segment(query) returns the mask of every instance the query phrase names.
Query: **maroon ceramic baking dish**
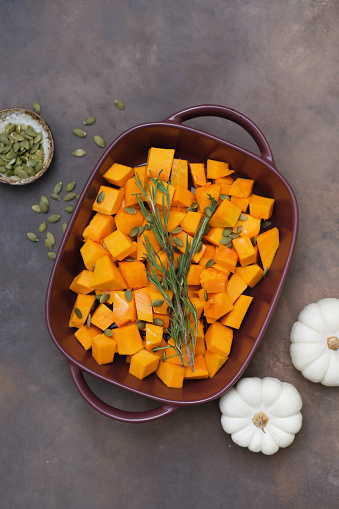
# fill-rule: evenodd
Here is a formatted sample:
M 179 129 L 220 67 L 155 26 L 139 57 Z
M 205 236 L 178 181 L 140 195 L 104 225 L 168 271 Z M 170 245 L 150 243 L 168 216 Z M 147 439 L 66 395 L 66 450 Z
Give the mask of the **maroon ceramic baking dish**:
M 260 343 L 278 300 L 289 268 L 296 242 L 298 225 L 298 211 L 296 199 L 290 186 L 276 168 L 271 150 L 262 132 L 251 120 L 233 109 L 216 105 L 200 105 L 183 110 L 159 122 L 147 123 L 133 127 L 122 134 L 112 142 L 98 162 L 89 177 L 70 220 L 56 257 L 51 274 L 46 297 L 46 322 L 51 337 L 57 347 L 66 357 L 74 383 L 82 396 L 94 409 L 113 419 L 126 422 L 145 422 L 164 416 L 181 406 L 204 403 L 216 399 L 232 387 L 244 372 Z M 253 289 L 245 292 L 254 298 L 240 330 L 234 331 L 234 339 L 229 359 L 212 379 L 185 381 L 182 389 L 168 388 L 154 373 L 141 381 L 130 374 L 124 356 L 116 356 L 113 364 L 98 366 L 90 352 L 86 352 L 73 335 L 73 330 L 68 327 L 68 321 L 75 299 L 75 294 L 68 289 L 73 278 L 84 268 L 79 250 L 82 244 L 82 232 L 92 216 L 92 205 L 100 185 L 104 183 L 103 174 L 115 161 L 132 167 L 145 163 L 148 150 L 151 146 L 175 149 L 175 157 L 195 162 L 205 161 L 209 158 L 228 162 L 238 176 L 255 180 L 254 192 L 274 198 L 275 202 L 272 224 L 280 229 L 280 246 L 267 276 Z M 131 412 L 115 408 L 98 399 L 86 382 L 82 372 L 87 372 L 109 383 L 158 402 L 157 408 L 143 412 Z M 221 117 L 239 125 L 251 135 L 260 150 L 260 157 L 222 139 L 183 124 L 187 120 L 204 116 Z

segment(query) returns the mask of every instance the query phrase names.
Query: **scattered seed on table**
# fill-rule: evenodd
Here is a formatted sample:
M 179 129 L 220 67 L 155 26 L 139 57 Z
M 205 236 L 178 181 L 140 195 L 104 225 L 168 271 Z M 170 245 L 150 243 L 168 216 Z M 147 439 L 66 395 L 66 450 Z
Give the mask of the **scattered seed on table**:
M 94 135 L 94 140 L 97 145 L 98 146 L 102 148 L 106 147 L 105 146 L 105 142 L 104 139 L 100 136 L 96 135 L 95 137 Z
M 38 228 L 40 233 L 44 232 L 47 228 L 47 224 L 46 222 L 42 222 L 39 226 L 39 228 Z
M 66 186 L 65 189 L 66 192 L 70 192 L 74 190 L 76 186 L 76 182 L 74 181 L 69 182 Z
M 58 195 L 61 191 L 63 188 L 63 184 L 60 180 L 60 182 L 56 183 L 53 189 L 53 193 Z
M 74 211 L 74 206 L 66 206 L 64 210 L 66 210 L 64 211 L 70 214 Z
M 86 153 L 86 151 L 82 149 L 76 149 L 73 153 L 73 155 L 77 157 L 81 157 L 85 155 Z
M 78 137 L 83 138 L 87 136 L 87 132 L 82 129 L 76 128 L 74 129 L 73 130 L 73 134 Z
M 48 250 L 51 251 L 53 250 L 53 246 L 49 239 L 47 237 L 45 240 L 45 245 Z
M 67 227 L 68 223 L 67 222 L 63 222 L 65 223 L 62 223 L 61 227 L 62 229 L 62 231 L 64 234 Z
M 39 240 L 38 236 L 34 233 L 30 232 L 27 233 L 27 237 L 30 241 L 34 242 L 38 242 Z
M 90 116 L 86 118 L 83 123 L 85 125 L 91 125 L 95 123 L 96 122 L 96 118 L 92 116 Z
M 59 221 L 61 216 L 58 214 L 53 214 L 48 217 L 48 222 L 53 223 L 55 223 Z
M 125 104 L 120 100 L 116 100 L 115 99 L 114 104 L 117 109 L 121 111 L 125 110 Z
M 60 201 L 61 199 L 59 195 L 54 193 L 53 193 L 49 196 L 51 196 L 51 198 L 57 201 Z
M 48 252 L 48 256 L 51 260 L 55 260 L 56 256 L 56 253 L 51 251 Z
M 42 212 L 40 206 L 38 205 L 33 205 L 32 208 L 33 211 L 37 213 L 41 213 Z
M 66 194 L 64 198 L 64 201 L 70 201 L 74 199 L 76 195 L 74 192 L 70 192 Z
M 46 236 L 47 238 L 51 243 L 53 246 L 55 243 L 55 239 L 54 235 L 50 232 L 47 232 Z

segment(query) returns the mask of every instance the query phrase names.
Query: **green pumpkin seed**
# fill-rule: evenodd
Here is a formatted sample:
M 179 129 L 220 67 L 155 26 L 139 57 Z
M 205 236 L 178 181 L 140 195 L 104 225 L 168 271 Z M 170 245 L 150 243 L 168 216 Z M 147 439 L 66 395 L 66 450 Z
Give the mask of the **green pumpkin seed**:
M 30 232 L 27 233 L 27 237 L 30 241 L 34 242 L 38 242 L 39 240 L 38 236 L 34 233 Z
M 263 277 L 265 278 L 267 276 L 269 268 L 268 270 L 268 267 L 266 267 L 263 272 Z
M 49 251 L 47 255 L 50 259 L 54 261 L 56 257 L 56 253 L 51 251 Z
M 161 319 L 157 318 L 156 318 L 154 319 L 153 320 L 153 324 L 161 327 L 162 326 L 164 325 L 163 321 Z
M 173 245 L 173 249 L 176 253 L 180 254 L 181 252 L 180 248 L 179 247 L 175 245 L 174 247 Z
M 223 237 L 223 238 L 219 240 L 219 243 L 223 245 L 226 245 L 228 248 L 228 245 L 232 244 L 230 237 Z
M 95 137 L 94 135 L 94 140 L 97 145 L 98 146 L 102 148 L 104 148 L 106 144 L 105 143 L 104 139 L 100 136 L 96 135 Z
M 179 227 L 174 228 L 171 233 L 174 234 L 180 234 L 178 233 L 182 232 L 182 227 L 178 226 Z
M 53 193 L 55 194 L 59 194 L 63 188 L 63 184 L 60 180 L 60 182 L 56 183 L 53 189 Z
M 239 220 L 243 221 L 247 220 L 247 215 L 243 213 L 241 213 L 239 217 Z
M 105 293 L 101 295 L 99 301 L 101 303 L 105 303 L 108 299 L 109 301 L 110 295 L 109 293 Z
M 6 177 L 10 177 L 14 175 L 14 171 L 12 170 L 7 170 L 5 174 Z
M 53 246 L 55 243 L 55 239 L 54 235 L 50 232 L 47 232 L 46 236 L 47 238 L 51 243 Z
M 184 245 L 183 241 L 182 240 L 182 239 L 176 237 L 175 236 L 173 240 L 175 244 L 179 247 L 183 247 Z
M 113 330 L 109 329 L 107 329 L 104 331 L 104 335 L 108 337 L 112 337 L 113 335 Z
M 42 134 L 40 131 L 40 134 L 39 132 L 33 140 L 34 143 L 39 143 L 42 139 Z
M 65 189 L 66 192 L 71 192 L 75 189 L 76 185 L 76 182 L 74 181 L 69 182 L 66 186 Z
M 87 330 L 90 326 L 91 322 L 91 313 L 89 313 L 86 320 L 86 324 Z
M 225 199 L 229 200 L 232 198 L 228 195 L 224 194 L 220 194 L 219 197 L 221 200 L 225 200 Z
M 152 230 L 151 229 L 151 224 L 150 223 L 146 223 L 144 226 L 144 229 L 148 231 Z
M 125 110 L 125 104 L 120 100 L 116 100 L 115 99 L 114 104 L 117 109 L 121 111 Z
M 96 118 L 92 116 L 90 116 L 86 118 L 83 123 L 85 125 L 91 125 L 95 123 L 96 122 Z
M 39 205 L 33 205 L 32 208 L 33 211 L 37 213 L 41 213 L 41 210 Z
M 252 245 L 255 246 L 257 243 L 257 236 L 255 236 L 250 240 L 252 241 Z
M 209 207 L 205 207 L 204 211 L 206 216 L 210 218 L 212 216 L 212 212 L 210 208 Z
M 205 265 L 206 268 L 212 267 L 213 266 L 215 262 L 214 263 L 214 259 L 211 259 L 207 261 Z
M 10 177 L 10 180 L 14 182 L 20 181 L 22 179 L 18 176 L 14 175 Z
M 61 216 L 58 214 L 53 214 L 48 217 L 48 222 L 53 223 L 55 223 L 59 221 Z
M 132 207 L 125 207 L 124 210 L 126 212 L 129 214 L 136 214 L 136 209 L 135 209 Z
M 74 192 L 70 192 L 66 194 L 64 198 L 64 201 L 70 201 L 74 199 L 76 195 Z
M 40 199 L 40 202 L 44 202 L 48 207 L 50 204 L 50 203 L 48 199 L 45 195 L 42 195 Z
M 24 141 L 25 137 L 20 134 L 16 132 L 14 132 L 11 134 L 11 138 L 16 141 Z
M 197 252 L 198 253 L 202 250 L 203 244 L 204 243 L 200 242 L 197 247 L 196 253 Z
M 61 227 L 62 229 L 62 231 L 64 234 L 67 227 L 68 223 L 67 222 L 63 222 L 65 223 L 62 223 Z
M 14 124 L 8 124 L 5 130 L 6 134 L 10 134 L 14 132 L 16 127 L 16 125 Z
M 164 301 L 165 300 L 159 299 L 157 299 L 151 302 L 151 307 L 159 307 L 163 305 Z
M 45 202 L 41 201 L 40 200 L 39 205 L 40 209 L 42 213 L 48 213 L 49 209 L 49 208 L 46 204 Z
M 66 210 L 64 211 L 70 214 L 74 211 L 74 206 L 66 206 L 64 210 Z
M 208 300 L 208 293 L 205 289 L 204 294 L 204 298 L 207 303 Z
M 244 226 L 240 225 L 237 227 L 237 232 L 239 235 L 242 231 L 243 227 Z
M 232 239 L 238 238 L 240 237 L 238 233 L 231 233 L 229 237 Z
M 147 215 L 145 216 L 144 216 L 147 222 L 151 223 L 152 221 L 152 217 L 148 215 Z
M 82 313 L 79 308 L 75 307 L 74 306 L 74 311 L 77 317 L 80 319 L 82 318 Z
M 144 321 L 139 321 L 137 324 L 138 329 L 141 330 L 145 329 L 146 325 L 146 322 Z
M 47 228 L 47 224 L 46 222 L 42 222 L 39 226 L 39 228 L 38 228 L 40 233 L 44 232 Z
M 133 227 L 130 232 L 130 237 L 132 238 L 137 236 L 139 231 L 139 228 L 137 227 Z
M 262 220 L 261 227 L 263 229 L 264 229 L 268 228 L 271 224 L 271 222 L 267 220 L 263 221 Z
M 60 201 L 61 199 L 59 195 L 54 193 L 53 193 L 49 196 L 51 196 L 51 198 L 57 201 Z
M 136 260 L 132 257 L 127 257 L 123 259 L 125 260 L 124 261 L 130 262 L 134 262 Z
M 43 164 L 42 163 L 38 163 L 34 168 L 35 174 L 36 174 L 43 168 Z
M 83 157 L 86 153 L 86 151 L 82 149 L 76 149 L 73 153 L 74 156 L 77 157 Z
M 53 250 L 53 246 L 49 239 L 46 238 L 45 241 L 45 245 L 48 250 L 51 251 Z
M 197 210 L 199 206 L 198 202 L 194 201 L 196 202 L 194 202 L 191 204 L 191 208 L 193 211 Z
M 133 295 L 131 290 L 129 289 L 128 288 L 125 292 L 125 297 L 128 302 L 131 302 L 133 298 Z
M 103 199 L 104 201 L 105 195 L 104 191 L 101 191 L 98 195 L 96 200 L 98 204 L 102 203 Z
M 232 232 L 234 230 L 230 227 L 225 227 L 222 234 L 223 236 L 224 237 L 228 237 Z
M 205 229 L 204 230 L 203 236 L 207 235 L 209 232 L 211 228 L 211 227 L 210 225 L 206 225 Z
M 73 134 L 78 137 L 83 138 L 87 136 L 86 130 L 85 132 L 84 130 L 79 128 L 75 128 L 74 130 L 73 128 Z
M 136 236 L 140 237 L 144 231 L 145 230 L 144 226 L 139 226 L 138 229 L 138 235 Z
M 41 107 L 39 103 L 37 102 L 36 101 L 33 105 L 33 109 L 37 112 L 36 113 L 40 114 L 41 110 Z

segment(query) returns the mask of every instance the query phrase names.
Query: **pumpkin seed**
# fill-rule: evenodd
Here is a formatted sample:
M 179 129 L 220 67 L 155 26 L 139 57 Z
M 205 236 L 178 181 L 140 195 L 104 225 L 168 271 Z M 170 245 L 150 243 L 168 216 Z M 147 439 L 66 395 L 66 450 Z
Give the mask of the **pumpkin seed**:
M 125 260 L 124 261 L 130 262 L 134 262 L 136 260 L 132 257 L 127 257 L 123 259 Z
M 130 237 L 132 237 L 132 238 L 137 236 L 139 231 L 139 228 L 137 227 L 133 227 L 130 232 Z
M 151 229 L 151 227 L 150 223 L 147 223 L 144 225 L 144 229 L 148 231 L 152 230 Z
M 197 247 L 197 251 L 196 252 L 198 253 L 202 250 L 203 244 L 204 243 L 200 242 Z
M 8 125 L 7 123 L 7 126 L 5 130 L 6 134 L 10 134 L 14 132 L 16 127 L 15 124 L 13 124 L 9 123 Z
M 151 307 L 158 307 L 162 306 L 162 305 L 164 302 L 165 301 L 161 299 L 157 299 L 151 302 Z
M 95 137 L 94 135 L 94 140 L 97 145 L 102 148 L 106 147 L 105 146 L 105 142 L 104 139 L 100 136 L 96 135 Z
M 40 233 L 44 232 L 47 228 L 47 224 L 46 222 L 42 222 L 39 226 L 39 228 L 38 228 Z
M 14 132 L 11 134 L 11 138 L 16 141 L 24 141 L 25 137 L 20 134 L 16 132 Z
M 232 239 L 239 238 L 239 234 L 237 233 L 231 233 L 229 237 Z
M 54 235 L 50 232 L 47 232 L 46 236 L 47 238 L 51 243 L 53 246 L 55 243 L 55 239 Z
M 61 198 L 60 197 L 58 194 L 53 193 L 49 196 L 51 196 L 51 198 L 57 201 L 60 201 Z
M 86 118 L 83 123 L 85 125 L 91 125 L 95 123 L 96 119 L 95 117 L 91 116 L 90 116 Z
M 53 193 L 55 194 L 59 194 L 63 188 L 63 184 L 60 180 L 60 182 L 56 183 L 53 189 Z
M 199 205 L 198 202 L 194 201 L 191 205 L 191 209 L 194 211 L 197 210 Z
M 205 265 L 206 268 L 212 267 L 213 266 L 215 262 L 214 263 L 214 259 L 211 259 L 207 261 Z
M 263 272 L 263 277 L 265 278 L 267 276 L 269 268 L 268 270 L 268 267 L 266 267 Z
M 160 326 L 160 327 L 163 326 L 163 322 L 162 320 L 158 318 L 154 318 L 153 320 L 153 324 Z
M 70 214 L 73 212 L 75 207 L 73 206 L 66 206 L 64 210 L 66 210 L 64 211 Z
M 266 220 L 264 221 L 262 221 L 261 226 L 262 229 L 265 229 L 271 225 L 271 222 Z
M 96 200 L 98 204 L 102 203 L 103 199 L 104 201 L 105 195 L 104 191 L 102 191 L 98 194 L 97 199 L 98 200 Z
M 232 244 L 230 237 L 223 237 L 223 238 L 219 240 L 219 242 L 220 244 L 228 246 L 230 244 Z
M 183 247 L 184 245 L 183 241 L 181 241 L 183 240 L 177 237 L 173 237 L 175 238 L 173 240 L 175 244 L 179 247 Z
M 173 245 L 173 250 L 177 253 L 181 253 L 180 248 L 179 247 L 175 245 L 174 247 Z
M 204 292 L 204 298 L 207 303 L 208 300 L 208 293 L 206 289 Z
M 255 237 L 252 237 L 251 242 L 252 240 L 252 244 L 254 247 L 257 243 L 257 236 L 253 236 Z
M 219 197 L 221 200 L 225 200 L 225 199 L 229 200 L 232 198 L 228 195 L 224 194 L 220 194 Z
M 22 179 L 27 179 L 29 176 L 25 170 L 21 169 L 22 170 L 18 170 L 18 176 Z
M 110 294 L 109 293 L 105 293 L 101 295 L 99 301 L 100 303 L 104 303 L 110 298 Z
M 139 321 L 137 324 L 138 329 L 141 330 L 145 329 L 146 325 L 146 322 L 144 321 Z
M 87 317 L 86 324 L 86 326 L 88 329 L 91 323 L 91 313 L 89 313 Z
M 66 194 L 64 198 L 64 201 L 70 201 L 74 199 L 76 195 L 74 192 L 70 192 Z
M 36 113 L 40 114 L 41 110 L 41 107 L 39 103 L 37 102 L 36 101 L 33 105 L 33 109 L 37 112 Z
M 125 104 L 120 100 L 116 100 L 115 99 L 114 104 L 117 109 L 121 111 L 125 110 Z
M 65 223 L 62 223 L 61 227 L 62 229 L 62 231 L 64 234 L 67 227 L 68 223 L 67 222 L 63 222 Z
M 17 182 L 17 181 L 21 180 L 19 176 L 14 175 L 10 177 L 11 181 Z
M 48 199 L 45 195 L 42 195 L 40 199 L 40 202 L 44 202 L 48 207 L 50 204 L 50 203 Z
M 223 236 L 224 237 L 228 237 L 232 232 L 234 230 L 230 227 L 225 227 L 222 234 Z
M 56 256 L 56 253 L 51 251 L 48 252 L 48 256 L 51 260 L 55 260 Z
M 108 337 L 112 337 L 113 335 L 113 331 L 111 329 L 107 329 L 104 331 L 104 335 Z
M 211 228 L 211 227 L 210 225 L 206 225 L 205 229 L 204 230 L 203 236 L 207 235 L 209 232 Z
M 210 208 L 209 207 L 205 207 L 204 211 L 206 216 L 210 218 L 212 216 L 212 212 Z
M 151 223 L 152 221 L 152 220 L 151 216 L 147 215 L 145 216 L 144 216 L 147 222 Z
M 125 297 L 128 302 L 131 302 L 133 298 L 133 295 L 131 290 L 129 289 L 128 288 L 125 292 Z
M 78 137 L 83 138 L 87 136 L 86 130 L 85 132 L 83 129 L 76 128 L 74 129 L 73 130 L 73 134 Z
M 39 143 L 42 139 L 42 134 L 40 131 L 40 134 L 39 132 L 33 140 L 34 143 Z
M 138 235 L 136 236 L 140 237 L 143 233 L 145 228 L 143 227 L 145 226 L 139 226 L 138 229 Z
M 76 185 L 76 182 L 74 181 L 69 182 L 66 186 L 65 189 L 66 192 L 71 192 L 75 189 Z
M 240 225 L 237 227 L 237 232 L 239 235 L 242 231 L 243 227 L 244 226 Z
M 77 157 L 83 157 L 86 153 L 86 151 L 82 149 L 76 149 L 73 153 L 74 156 Z
M 243 221 L 247 220 L 247 215 L 243 213 L 241 213 L 239 217 L 239 220 Z
M 135 209 L 132 207 L 125 207 L 124 210 L 126 213 L 131 214 L 136 214 L 136 209 Z
M 45 245 L 48 250 L 51 251 L 53 250 L 53 246 L 49 239 L 47 237 L 45 240 Z
M 75 307 L 74 306 L 74 311 L 77 317 L 80 319 L 82 318 L 82 313 L 79 308 Z
M 174 228 L 171 233 L 173 234 L 177 234 L 181 232 L 182 232 L 182 227 L 178 226 L 179 227 Z
M 37 213 L 41 213 L 41 210 L 39 205 L 33 205 L 32 208 L 33 211 Z
M 55 223 L 59 221 L 61 216 L 58 214 L 53 214 L 48 217 L 48 222 L 53 223 Z
M 49 209 L 49 208 L 46 204 L 45 202 L 41 201 L 40 200 L 39 205 L 40 209 L 42 213 L 48 213 Z
M 34 233 L 30 232 L 27 233 L 27 237 L 30 241 L 34 242 L 38 242 L 39 240 L 38 236 Z

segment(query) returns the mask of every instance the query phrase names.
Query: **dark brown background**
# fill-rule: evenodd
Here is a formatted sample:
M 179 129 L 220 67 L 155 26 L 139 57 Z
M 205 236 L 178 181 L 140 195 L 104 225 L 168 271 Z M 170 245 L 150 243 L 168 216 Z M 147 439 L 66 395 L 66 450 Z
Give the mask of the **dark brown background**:
M 57 150 L 50 170 L 37 183 L 19 188 L 6 185 L 0 187 L 1 262 L 0 267 L 0 323 L 1 507 L 38 509 L 127 507 L 132 509 L 185 507 L 190 508 L 338 508 L 338 388 L 328 388 L 306 381 L 290 362 L 289 335 L 292 324 L 305 305 L 325 297 L 338 297 L 338 84 L 338 3 L 334 0 L 258 0 L 250 1 L 195 0 L 57 1 L 0 1 L 0 33 L 1 109 L 20 106 L 30 108 L 35 100 L 41 102 L 41 113 L 53 131 Z M 295 190 L 300 212 L 300 230 L 295 254 L 283 292 L 264 338 L 244 376 L 272 376 L 294 384 L 302 396 L 304 425 L 291 446 L 269 458 L 239 447 L 221 429 L 218 401 L 199 406 L 184 407 L 159 421 L 137 425 L 114 422 L 95 412 L 81 397 L 72 383 L 66 361 L 49 338 L 44 319 L 45 294 L 52 263 L 42 242 L 32 245 L 26 238 L 26 231 L 36 231 L 41 219 L 30 208 L 44 194 L 49 194 L 57 181 L 76 180 L 79 192 L 103 151 L 93 143 L 93 134 L 101 134 L 108 144 L 122 132 L 136 124 L 160 120 L 185 107 L 207 103 L 221 104 L 237 109 L 252 119 L 264 132 L 272 148 L 277 167 Z M 89 384 L 100 397 L 121 409 L 140 410 L 151 407 L 148 401 L 88 377 Z M 189 123 L 256 152 L 253 142 L 245 132 L 222 119 L 203 118 Z M 89 135 L 82 141 L 71 134 L 87 115 L 96 115 L 97 123 L 87 129 Z M 88 154 L 80 160 L 72 156 L 73 149 L 84 147 Z M 126 111 L 117 111 L 113 105 L 115 98 L 125 101 Z M 60 223 L 50 228 L 60 242 Z M 63 203 L 52 202 L 51 211 L 61 211 Z

